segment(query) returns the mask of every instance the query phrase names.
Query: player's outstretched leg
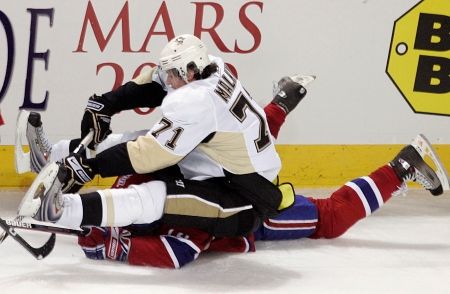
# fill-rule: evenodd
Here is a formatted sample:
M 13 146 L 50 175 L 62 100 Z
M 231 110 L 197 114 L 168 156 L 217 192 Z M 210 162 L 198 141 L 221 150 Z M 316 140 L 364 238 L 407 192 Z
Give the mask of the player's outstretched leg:
M 47 137 L 43 129 L 42 124 L 41 117 L 39 113 L 35 112 L 30 112 L 28 119 L 26 133 L 26 138 L 27 138 L 30 150 L 30 159 L 31 163 L 30 167 L 33 172 L 39 173 L 41 170 L 47 163 L 50 156 L 52 146 L 49 142 Z
M 305 87 L 317 78 L 313 75 L 293 75 L 295 76 L 281 78 L 276 87 L 274 93 L 274 97 L 272 102 L 279 106 L 287 114 L 291 112 L 305 96 L 307 92 Z
M 391 166 L 399 178 L 405 182 L 413 181 L 418 183 L 431 192 L 432 195 L 436 196 L 443 193 L 443 188 L 440 180 L 435 172 L 425 161 L 413 145 L 408 145 L 404 147 L 390 163 Z

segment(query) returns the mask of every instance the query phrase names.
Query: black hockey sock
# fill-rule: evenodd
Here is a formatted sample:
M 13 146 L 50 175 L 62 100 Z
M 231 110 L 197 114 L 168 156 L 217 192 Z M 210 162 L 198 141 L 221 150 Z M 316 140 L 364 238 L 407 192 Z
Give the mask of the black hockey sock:
M 81 198 L 83 210 L 83 216 L 81 226 L 101 226 L 102 216 L 102 202 L 100 194 L 97 192 L 91 192 L 93 193 L 82 194 L 80 198 Z

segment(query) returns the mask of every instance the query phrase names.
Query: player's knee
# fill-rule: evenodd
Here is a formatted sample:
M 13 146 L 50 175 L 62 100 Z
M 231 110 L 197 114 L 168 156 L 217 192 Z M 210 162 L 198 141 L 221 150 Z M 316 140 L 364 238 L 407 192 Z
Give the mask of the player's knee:
M 154 181 L 136 185 L 132 185 L 128 188 L 122 189 L 109 189 L 97 191 L 101 198 L 100 205 L 105 206 L 99 210 L 105 214 L 102 218 L 101 226 L 125 226 L 133 224 L 151 223 L 161 218 L 163 212 L 166 195 L 165 183 L 158 181 Z M 114 220 L 112 223 L 108 220 Z
M 141 184 L 129 186 L 136 191 L 139 196 L 142 208 L 142 212 L 140 216 L 133 222 L 137 224 L 144 223 L 151 223 L 161 218 L 163 214 L 166 196 L 166 185 L 161 181 L 153 181 Z

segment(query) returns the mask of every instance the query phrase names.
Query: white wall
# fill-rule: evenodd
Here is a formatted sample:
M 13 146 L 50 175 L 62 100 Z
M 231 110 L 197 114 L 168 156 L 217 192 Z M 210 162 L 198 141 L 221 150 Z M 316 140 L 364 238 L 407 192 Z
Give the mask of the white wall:
M 225 60 L 236 66 L 240 78 L 249 91 L 262 105 L 270 100 L 273 82 L 282 76 L 300 72 L 316 74 L 318 78 L 311 86 L 308 95 L 288 120 L 280 135 L 279 144 L 377 144 L 406 143 L 419 132 L 423 132 L 435 143 L 450 143 L 449 120 L 447 116 L 415 114 L 391 81 L 385 72 L 394 21 L 416 4 L 417 0 L 394 1 L 390 0 L 313 0 L 248 1 L 228 0 L 224 1 L 211 1 L 224 8 L 224 18 L 217 31 L 228 48 L 233 48 L 235 40 L 242 49 L 249 49 L 254 43 L 254 37 L 239 22 L 239 9 L 248 3 L 246 14 L 262 34 L 261 45 L 250 54 L 220 53 L 209 34 L 204 33 L 201 37 L 213 53 L 222 55 Z M 146 53 L 123 53 L 120 28 L 116 29 L 104 52 L 100 51 L 90 26 L 88 26 L 84 46 L 86 53 L 76 52 L 88 3 L 92 4 L 105 36 L 111 28 L 125 2 L 105 0 L 80 1 L 16 0 L 3 2 L 0 10 L 8 17 L 14 31 L 15 51 L 13 74 L 8 90 L 0 105 L 6 124 L 0 128 L 1 144 L 13 144 L 17 110 L 23 104 L 29 44 L 31 15 L 26 8 L 53 8 L 53 24 L 50 28 L 48 16 L 38 17 L 36 52 L 50 50 L 47 72 L 42 60 L 35 60 L 31 95 L 34 103 L 43 101 L 45 90 L 49 91 L 48 105 L 43 115 L 46 130 L 52 140 L 78 136 L 80 121 L 87 98 L 92 94 L 109 91 L 115 81 L 111 68 L 105 68 L 96 74 L 97 65 L 104 62 L 114 62 L 124 67 L 125 81 L 130 79 L 136 67 L 145 62 L 157 62 L 159 51 L 167 41 L 166 36 L 152 36 Z M 140 48 L 163 1 L 129 0 L 131 47 L 135 50 Z M 170 0 L 166 2 L 175 34 L 194 33 L 195 5 L 193 1 Z M 148 128 L 158 119 L 153 115 L 143 117 L 130 113 L 118 115 L 113 121 L 113 131 Z M 5 32 L 0 23 L 0 87 L 6 70 L 7 49 Z M 214 10 L 208 6 L 203 19 L 204 26 L 212 25 L 215 19 Z M 159 19 L 156 31 L 164 31 L 163 21 Z

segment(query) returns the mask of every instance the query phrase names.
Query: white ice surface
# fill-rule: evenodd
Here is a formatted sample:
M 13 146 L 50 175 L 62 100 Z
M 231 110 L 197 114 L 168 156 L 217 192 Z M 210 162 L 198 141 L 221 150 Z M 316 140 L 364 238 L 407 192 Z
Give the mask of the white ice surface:
M 425 294 L 438 293 L 450 293 L 450 194 L 445 194 L 437 198 L 421 191 L 411 190 L 408 196 L 393 199 L 372 216 L 360 222 L 340 238 L 333 240 L 303 240 L 261 242 L 257 243 L 257 252 L 249 254 L 204 254 L 195 262 L 179 270 L 168 270 L 146 267 L 138 267 L 107 261 L 94 261 L 86 259 L 76 244 L 76 238 L 69 236 L 58 236 L 54 251 L 44 260 L 37 261 L 9 237 L 0 246 L 0 294 L 19 293 L 36 294 L 71 293 L 88 294 L 111 293 L 282 293 L 417 293 Z M 0 195 L 0 212 L 2 217 L 13 215 L 19 201 L 20 192 L 2 191 Z M 48 234 L 21 231 L 22 235 L 36 245 L 41 245 Z M 307 190 L 307 195 L 327 195 L 329 190 Z

